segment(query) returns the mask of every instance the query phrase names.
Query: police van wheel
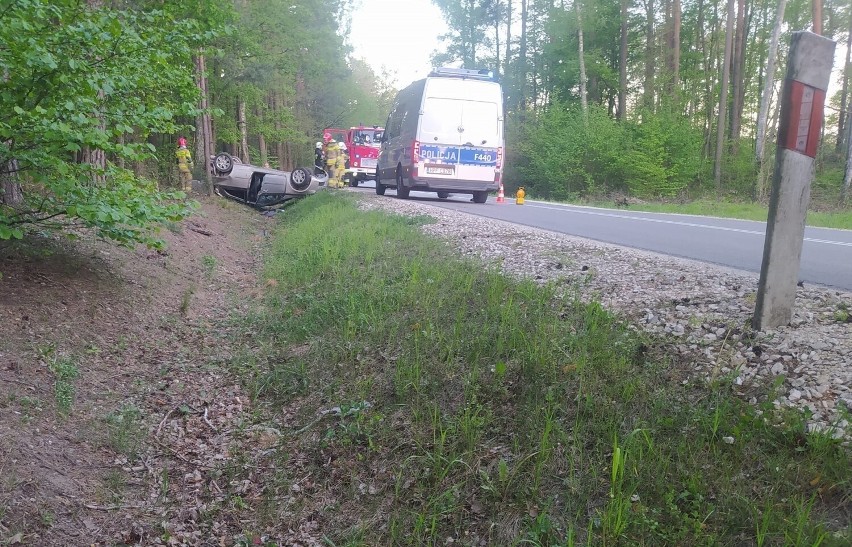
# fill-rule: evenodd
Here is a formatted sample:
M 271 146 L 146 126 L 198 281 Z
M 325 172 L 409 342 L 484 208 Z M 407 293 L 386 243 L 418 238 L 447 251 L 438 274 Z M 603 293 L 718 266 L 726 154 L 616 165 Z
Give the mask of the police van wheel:
M 479 204 L 486 203 L 487 197 L 487 193 L 488 192 L 484 191 L 473 192 L 473 202 Z
M 385 192 L 386 188 L 383 184 L 382 185 L 378 176 L 378 174 L 375 183 L 375 190 L 377 195 L 381 196 L 385 195 Z
M 438 191 L 437 194 L 438 198 L 443 199 L 444 199 L 448 198 L 450 194 L 449 193 L 448 191 Z
M 410 189 L 404 186 L 403 181 L 402 170 L 397 171 L 396 181 L 397 197 L 401 199 L 407 199 L 410 193 Z

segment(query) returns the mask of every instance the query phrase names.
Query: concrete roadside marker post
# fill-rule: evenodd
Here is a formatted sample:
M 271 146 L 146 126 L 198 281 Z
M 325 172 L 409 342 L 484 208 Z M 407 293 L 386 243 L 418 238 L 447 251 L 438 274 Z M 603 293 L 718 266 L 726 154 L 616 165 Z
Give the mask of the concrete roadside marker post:
M 754 328 L 760 330 L 788 324 L 791 318 L 798 279 L 806 216 L 809 203 L 811 182 L 814 176 L 814 161 L 820 138 L 825 97 L 833 64 L 835 42 L 807 31 L 793 32 L 786 77 L 782 94 L 775 167 L 771 192 L 764 250 L 754 316 L 752 322 Z

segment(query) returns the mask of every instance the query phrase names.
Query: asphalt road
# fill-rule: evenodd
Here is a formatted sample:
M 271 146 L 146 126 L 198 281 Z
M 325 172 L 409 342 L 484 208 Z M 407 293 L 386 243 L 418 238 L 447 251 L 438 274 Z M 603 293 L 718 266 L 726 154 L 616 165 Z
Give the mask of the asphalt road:
M 496 203 L 492 195 L 485 204 L 473 204 L 470 195 L 452 195 L 447 199 L 438 199 L 434 193 L 411 192 L 410 198 L 446 208 L 571 235 L 715 264 L 746 271 L 759 273 L 762 260 L 766 223 L 761 222 L 672 214 L 635 212 L 628 209 L 605 209 L 541 202 L 528 199 L 522 207 L 507 197 L 505 205 Z M 852 291 L 852 231 L 806 227 L 799 277 L 801 281 Z M 359 187 L 359 191 L 375 192 L 370 180 Z M 384 199 L 396 199 L 394 189 L 388 189 Z

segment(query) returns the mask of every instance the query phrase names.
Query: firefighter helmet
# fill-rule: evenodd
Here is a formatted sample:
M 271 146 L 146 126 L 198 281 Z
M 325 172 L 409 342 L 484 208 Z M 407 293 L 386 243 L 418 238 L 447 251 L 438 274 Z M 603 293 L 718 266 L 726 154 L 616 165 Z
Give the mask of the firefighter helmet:
M 181 136 L 181 137 L 178 138 L 178 146 L 184 148 L 187 146 L 187 142 L 185 138 Z

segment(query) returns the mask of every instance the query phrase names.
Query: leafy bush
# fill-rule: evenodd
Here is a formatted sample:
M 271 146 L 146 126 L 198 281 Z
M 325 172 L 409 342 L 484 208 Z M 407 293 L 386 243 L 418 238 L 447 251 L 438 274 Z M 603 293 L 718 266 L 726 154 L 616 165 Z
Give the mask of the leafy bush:
M 601 108 L 590 107 L 588 124 L 584 124 L 582 112 L 577 106 L 567 106 L 557 103 L 534 119 L 527 119 L 522 130 L 510 125 L 508 132 L 511 152 L 513 142 L 517 142 L 516 157 L 511 157 L 507 169 L 507 180 L 526 186 L 533 194 L 556 199 L 567 199 L 591 192 L 602 186 L 619 185 L 621 178 L 613 159 L 619 155 L 622 138 L 622 127 L 611 120 Z
M 27 225 L 60 231 L 84 226 L 96 229 L 101 236 L 125 244 L 140 242 L 158 245 L 149 228 L 154 224 L 181 219 L 190 209 L 173 201 L 184 196 L 159 192 L 156 185 L 114 165 L 92 160 L 92 150 L 104 154 L 107 160 L 136 162 L 150 157 L 155 148 L 146 141 L 151 133 L 173 133 L 180 129 L 177 116 L 195 116 L 196 89 L 191 59 L 201 41 L 210 37 L 198 22 L 163 11 L 118 10 L 109 8 L 89 9 L 76 0 L 20 0 L 5 8 L 0 33 L 0 73 L 7 79 L 0 92 L 0 171 L 6 171 L 6 185 L 20 184 L 21 200 L 0 193 L 0 239 L 21 238 Z
M 674 197 L 686 189 L 690 183 L 698 178 L 702 170 L 701 149 L 703 138 L 701 132 L 690 125 L 689 119 L 677 113 L 663 111 L 655 114 L 642 114 L 639 120 L 627 122 L 629 137 L 629 149 L 621 162 L 623 176 L 631 194 L 643 197 Z
M 591 105 L 586 123 L 579 107 L 555 104 L 534 119 L 525 121 L 522 129 L 511 124 L 507 130 L 509 143 L 517 142 L 515 154 L 509 156 L 506 180 L 527 187 L 533 194 L 555 199 L 568 199 L 581 195 L 625 191 L 641 197 L 671 197 L 680 193 L 692 182 L 699 178 L 704 167 L 701 160 L 702 135 L 682 116 L 664 113 L 645 116 L 641 121 L 616 122 L 603 107 Z

